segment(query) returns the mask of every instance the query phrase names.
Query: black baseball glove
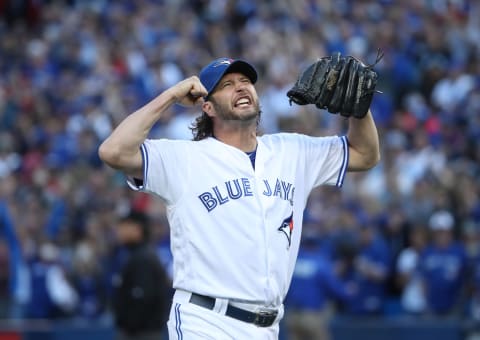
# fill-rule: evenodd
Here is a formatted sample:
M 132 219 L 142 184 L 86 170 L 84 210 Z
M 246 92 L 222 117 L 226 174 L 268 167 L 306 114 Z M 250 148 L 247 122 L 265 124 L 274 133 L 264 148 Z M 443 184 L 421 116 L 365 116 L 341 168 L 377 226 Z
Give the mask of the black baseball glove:
M 375 63 L 370 65 L 366 65 L 354 57 L 350 56 L 343 57 L 340 53 L 335 53 L 330 56 L 321 58 L 310 66 L 300 74 L 295 84 L 287 93 L 291 103 L 293 102 L 299 105 L 315 104 L 320 109 L 325 109 L 332 113 L 339 113 L 344 116 L 348 117 L 363 118 L 367 113 L 371 103 L 377 82 L 378 74 L 372 69 L 380 60 L 384 56 L 379 50 Z

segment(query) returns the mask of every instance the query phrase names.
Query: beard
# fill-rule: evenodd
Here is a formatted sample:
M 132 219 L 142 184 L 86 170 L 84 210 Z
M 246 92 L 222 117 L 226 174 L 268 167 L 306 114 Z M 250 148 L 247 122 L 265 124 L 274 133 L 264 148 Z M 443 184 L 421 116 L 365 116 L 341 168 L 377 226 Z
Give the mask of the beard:
M 227 104 L 223 104 L 218 102 L 212 98 L 210 100 L 219 118 L 224 121 L 231 121 L 248 122 L 256 119 L 258 125 L 260 118 L 261 111 L 258 101 L 255 101 L 253 107 L 250 111 L 239 114 L 230 109 Z

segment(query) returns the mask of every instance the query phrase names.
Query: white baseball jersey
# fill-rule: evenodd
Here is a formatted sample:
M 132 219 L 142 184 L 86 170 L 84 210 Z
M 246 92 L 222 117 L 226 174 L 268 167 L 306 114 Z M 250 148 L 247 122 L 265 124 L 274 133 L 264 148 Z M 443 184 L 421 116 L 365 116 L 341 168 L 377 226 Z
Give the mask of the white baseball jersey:
M 282 133 L 258 137 L 255 170 L 247 154 L 212 137 L 200 141 L 166 140 L 146 140 L 141 147 L 144 163 L 144 178 L 142 187 L 129 182 L 132 188 L 152 193 L 162 198 L 166 204 L 171 236 L 171 247 L 174 259 L 174 288 L 195 292 L 207 296 L 261 303 L 267 306 L 281 306 L 289 286 L 299 247 L 303 214 L 309 193 L 314 187 L 324 184 L 341 186 L 348 163 L 348 149 L 346 137 L 313 137 L 297 134 Z

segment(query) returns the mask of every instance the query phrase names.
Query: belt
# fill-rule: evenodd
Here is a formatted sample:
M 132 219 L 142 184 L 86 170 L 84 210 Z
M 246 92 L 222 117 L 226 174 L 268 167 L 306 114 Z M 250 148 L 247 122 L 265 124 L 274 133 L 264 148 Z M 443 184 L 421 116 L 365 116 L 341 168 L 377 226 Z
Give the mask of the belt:
M 259 327 L 267 327 L 271 326 L 274 322 L 278 314 L 278 310 L 261 310 L 257 312 L 253 312 L 242 309 L 228 304 L 226 310 L 225 315 L 241 321 L 253 324 Z M 196 305 L 212 310 L 214 308 L 216 299 L 211 297 L 206 296 L 194 293 L 191 293 L 191 296 L 189 302 Z

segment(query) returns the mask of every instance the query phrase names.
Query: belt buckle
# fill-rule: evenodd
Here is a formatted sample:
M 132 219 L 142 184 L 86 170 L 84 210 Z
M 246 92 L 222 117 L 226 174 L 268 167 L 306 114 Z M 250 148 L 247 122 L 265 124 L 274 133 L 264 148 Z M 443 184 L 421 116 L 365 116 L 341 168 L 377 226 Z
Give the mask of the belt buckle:
M 278 314 L 278 311 L 274 310 L 261 310 L 256 313 L 253 323 L 254 324 L 259 327 L 268 327 L 272 325 Z

